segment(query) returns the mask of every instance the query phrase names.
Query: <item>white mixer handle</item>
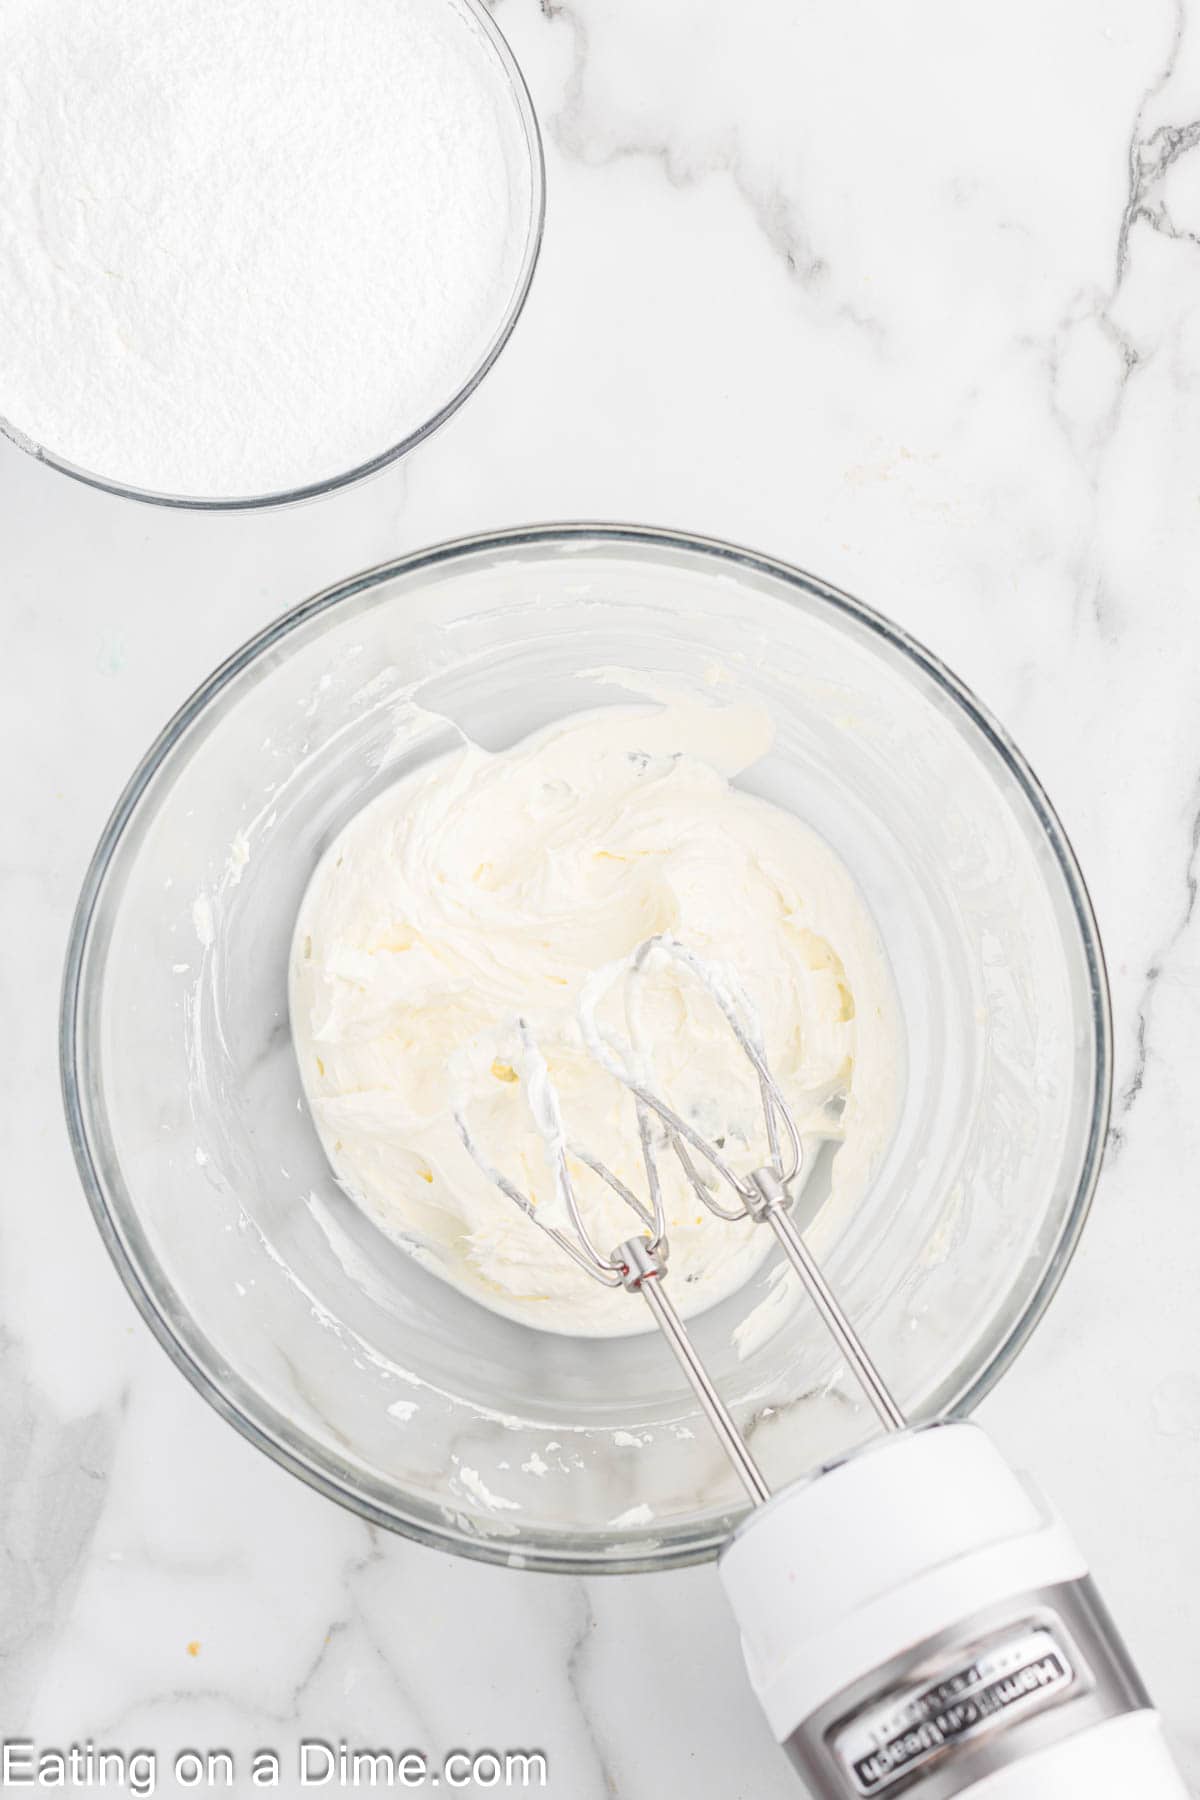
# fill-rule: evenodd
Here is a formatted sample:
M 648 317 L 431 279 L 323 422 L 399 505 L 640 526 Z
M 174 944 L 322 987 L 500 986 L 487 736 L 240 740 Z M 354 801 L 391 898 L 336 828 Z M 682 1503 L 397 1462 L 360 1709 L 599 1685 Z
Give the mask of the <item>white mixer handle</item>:
M 749 1675 L 774 1731 L 818 1800 L 957 1800 L 1129 1800 L 1189 1800 L 1147 1694 L 1071 1536 L 1038 1492 L 1012 1469 L 974 1425 L 951 1423 L 896 1433 L 780 1494 L 752 1513 L 721 1557 L 721 1575 L 740 1626 Z

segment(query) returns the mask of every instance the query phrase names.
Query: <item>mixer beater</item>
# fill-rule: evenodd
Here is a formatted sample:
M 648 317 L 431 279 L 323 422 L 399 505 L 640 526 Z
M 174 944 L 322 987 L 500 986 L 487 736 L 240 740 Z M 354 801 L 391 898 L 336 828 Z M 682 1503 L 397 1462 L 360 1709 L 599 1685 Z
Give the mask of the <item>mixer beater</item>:
M 754 1506 L 721 1555 L 721 1574 L 739 1624 L 750 1680 L 780 1743 L 819 1800 L 911 1793 L 919 1800 L 976 1794 L 983 1800 L 1057 1800 L 1077 1796 L 1188 1800 L 1148 1695 L 1065 1525 L 1028 1479 L 1011 1469 L 979 1428 L 958 1420 L 911 1426 L 828 1284 L 791 1215 L 792 1189 L 805 1157 L 800 1131 L 765 1057 L 755 1014 L 734 972 L 708 964 L 681 942 L 660 933 L 590 983 L 581 1000 L 580 1023 L 590 1053 L 634 1099 L 646 1186 L 643 1200 L 587 1147 L 569 1142 L 547 1067 L 523 1021 L 531 1104 L 572 1232 L 553 1223 L 514 1182 L 488 1162 L 462 1113 L 457 1118 L 464 1145 L 487 1177 L 594 1280 L 642 1296 Z M 667 1291 L 669 1250 L 658 1154 L 675 1155 L 697 1200 L 720 1220 L 768 1226 L 885 1430 L 886 1455 L 878 1440 L 773 1495 Z M 640 976 L 660 959 L 669 959 L 705 987 L 757 1076 L 768 1158 L 747 1175 L 646 1083 L 636 1054 L 601 1030 L 596 1009 L 617 978 L 627 979 L 627 1014 Z M 643 1228 L 606 1253 L 596 1244 L 583 1215 L 568 1159 L 581 1163 L 618 1195 Z
M 536 1047 L 524 1021 L 518 1027 L 553 1121 L 545 1134 L 557 1188 L 575 1232 L 574 1239 L 546 1219 L 530 1198 L 485 1160 L 461 1113 L 457 1122 L 469 1152 L 499 1189 L 596 1281 L 640 1294 L 681 1366 L 721 1444 L 754 1503 L 770 1498 L 769 1488 L 690 1339 L 666 1288 L 669 1250 L 654 1131 L 656 1120 L 698 1200 L 709 1212 L 729 1223 L 748 1218 L 770 1227 L 887 1430 L 902 1430 L 907 1423 L 791 1219 L 790 1186 L 802 1168 L 803 1152 L 799 1130 L 765 1058 L 747 1002 L 685 946 L 662 933 L 643 942 L 625 965 L 604 971 L 582 998 L 581 1018 L 585 1039 L 598 1061 L 632 1093 L 636 1108 L 648 1204 L 587 1148 L 568 1141 Z M 600 1031 L 596 1018 L 598 1003 L 619 972 L 636 981 L 654 958 L 669 958 L 693 974 L 711 995 L 758 1078 L 770 1160 L 747 1176 L 738 1175 L 720 1149 L 643 1083 Z M 619 1196 L 646 1229 L 605 1254 L 594 1242 L 584 1218 L 567 1157 L 584 1164 Z M 717 1179 L 732 1192 L 733 1205 L 722 1203 L 715 1189 Z M 697 1156 L 712 1170 L 707 1182 L 696 1165 Z

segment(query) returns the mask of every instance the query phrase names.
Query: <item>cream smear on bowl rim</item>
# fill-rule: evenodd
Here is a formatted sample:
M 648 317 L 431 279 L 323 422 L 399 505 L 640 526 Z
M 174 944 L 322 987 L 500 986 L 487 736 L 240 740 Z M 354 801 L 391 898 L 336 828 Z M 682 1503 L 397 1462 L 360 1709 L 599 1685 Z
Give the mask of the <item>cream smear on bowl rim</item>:
M 337 834 L 312 878 L 296 923 L 290 966 L 290 1018 L 300 1073 L 321 1140 L 338 1181 L 379 1227 L 481 1304 L 536 1328 L 585 1337 L 644 1331 L 650 1322 L 625 1294 L 592 1281 L 494 1188 L 477 1158 L 506 1173 L 549 1218 L 557 1203 L 539 1091 L 549 1077 L 571 1140 L 590 1149 L 637 1191 L 642 1179 L 634 1102 L 596 1058 L 582 1012 L 598 974 L 662 931 L 738 972 L 764 1033 L 767 1056 L 794 1108 L 809 1162 L 832 1140 L 832 1203 L 853 1207 L 893 1131 L 902 1056 L 896 997 L 873 922 L 850 876 L 831 849 L 796 817 L 730 783 L 768 749 L 773 733 L 765 707 L 674 694 L 651 706 L 615 706 L 571 717 L 498 754 L 466 742 L 387 788 Z M 674 963 L 647 977 L 641 1010 L 653 1083 L 737 1164 L 750 1168 L 765 1157 L 757 1081 L 708 992 Z M 686 1315 L 707 1309 L 740 1287 L 763 1263 L 770 1241 L 748 1221 L 733 1227 L 702 1208 L 674 1160 L 663 1166 L 673 1292 Z M 572 1156 L 589 1225 L 599 1243 L 618 1243 L 631 1229 L 620 1202 Z M 740 1329 L 749 1348 L 796 1296 L 784 1281 Z M 606 994 L 598 1022 L 620 1029 L 616 991 Z M 612 679 L 636 690 L 639 677 L 612 671 Z M 470 1155 L 455 1116 L 469 1120 Z
M 481 377 L 512 326 L 531 274 L 541 228 L 542 173 L 536 121 L 519 73 L 491 20 L 469 0 L 238 0 L 216 8 L 207 0 L 10 0 L 0 11 L 0 413 L 15 441 L 70 473 L 139 497 L 203 505 L 261 504 L 323 490 L 388 461 L 443 419 Z

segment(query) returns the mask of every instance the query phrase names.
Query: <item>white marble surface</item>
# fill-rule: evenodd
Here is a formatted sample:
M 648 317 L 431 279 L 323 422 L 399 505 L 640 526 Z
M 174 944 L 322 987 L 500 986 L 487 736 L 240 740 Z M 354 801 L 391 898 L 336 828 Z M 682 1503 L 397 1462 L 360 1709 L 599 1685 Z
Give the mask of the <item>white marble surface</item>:
M 496 11 L 527 71 L 548 140 L 549 210 L 544 255 L 525 316 L 502 362 L 462 415 L 402 468 L 320 505 L 264 518 L 172 515 L 93 493 L 0 448 L 0 576 L 5 604 L 4 1106 L 9 1163 L 0 1221 L 0 1736 L 291 1750 L 301 1735 L 427 1747 L 541 1745 L 556 1800 L 644 1800 L 681 1786 L 696 1800 L 765 1800 L 797 1791 L 745 1689 L 714 1571 L 585 1582 L 484 1571 L 375 1534 L 275 1469 L 205 1408 L 137 1320 L 90 1223 L 63 1135 L 55 1060 L 56 991 L 68 917 L 93 839 L 132 764 L 178 701 L 237 641 L 326 581 L 416 544 L 490 525 L 547 518 L 614 517 L 722 534 L 797 561 L 888 611 L 950 662 L 1011 727 L 1056 800 L 1092 885 L 1114 978 L 1117 1072 L 1114 1140 L 1081 1254 L 1039 1335 L 983 1411 L 1004 1447 L 1038 1472 L 1086 1544 L 1200 1793 L 1200 1236 L 1194 1187 L 1200 1151 L 1200 851 L 1200 4 L 1085 0 L 819 6 L 774 0 L 502 0 Z

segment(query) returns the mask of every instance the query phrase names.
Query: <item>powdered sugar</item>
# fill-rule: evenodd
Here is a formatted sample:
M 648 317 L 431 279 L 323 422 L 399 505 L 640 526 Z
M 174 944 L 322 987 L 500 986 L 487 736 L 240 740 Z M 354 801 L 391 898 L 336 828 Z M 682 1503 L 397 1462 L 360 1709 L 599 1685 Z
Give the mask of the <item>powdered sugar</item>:
M 386 452 L 450 403 L 485 355 L 516 289 L 526 245 L 532 178 L 521 116 L 494 47 L 462 0 L 6 0 L 0 11 L 0 415 L 57 457 L 122 484 L 196 498 L 263 496 L 331 479 Z

